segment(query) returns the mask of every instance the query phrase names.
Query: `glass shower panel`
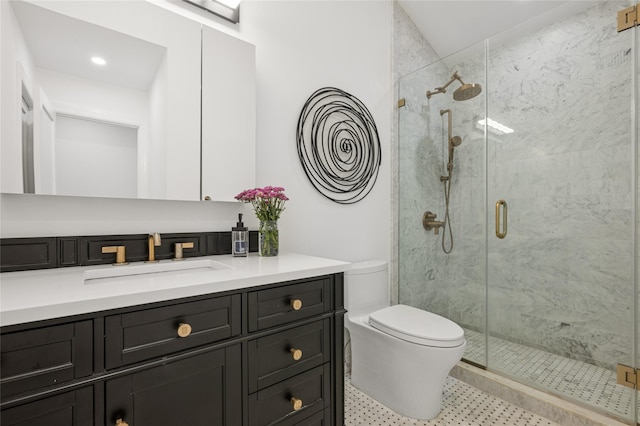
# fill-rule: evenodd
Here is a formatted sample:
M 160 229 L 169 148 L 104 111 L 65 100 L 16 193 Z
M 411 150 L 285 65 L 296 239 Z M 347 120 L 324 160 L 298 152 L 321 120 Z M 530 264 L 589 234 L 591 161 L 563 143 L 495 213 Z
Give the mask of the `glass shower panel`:
M 640 140 L 640 37 L 640 29 L 636 26 L 633 31 L 634 41 L 634 48 L 632 51 L 635 56 L 634 61 L 635 67 L 633 71 L 635 78 L 635 96 L 633 100 L 633 108 L 635 111 L 635 133 L 633 136 L 633 142 L 635 149 L 634 156 L 635 162 L 634 166 L 635 180 L 635 209 L 634 213 L 635 233 L 635 244 L 634 261 L 635 281 L 636 304 L 634 323 L 635 324 L 636 346 L 636 362 L 634 366 L 637 371 L 640 366 L 640 314 L 639 310 L 640 306 L 640 261 L 639 257 L 640 251 L 640 150 L 638 143 Z M 640 423 L 640 392 L 636 391 L 636 396 L 635 413 L 636 423 Z
M 398 109 L 399 138 L 398 153 L 398 250 L 399 302 L 430 311 L 455 321 L 464 328 L 468 344 L 464 358 L 477 364 L 486 365 L 485 326 L 486 321 L 485 250 L 485 172 L 484 133 L 475 123 L 484 116 L 484 93 L 466 101 L 455 101 L 452 95 L 462 84 L 483 83 L 485 72 L 484 43 L 480 43 L 442 61 L 437 62 L 398 79 L 398 94 L 405 104 Z M 455 143 L 450 182 L 449 203 L 449 222 L 451 229 L 437 225 L 428 231 L 422 224 L 426 212 L 437 215 L 429 221 L 445 222 L 446 208 L 443 177 L 449 177 L 447 166 L 449 161 L 448 122 L 450 117 L 452 122 L 452 133 Z M 455 79 L 444 93 L 436 93 L 427 99 L 426 92 L 446 85 L 457 71 L 461 81 Z
M 633 32 L 616 33 L 615 14 L 629 2 L 612 1 L 608 2 L 568 2 L 574 10 L 564 18 L 556 12 L 548 22 L 520 26 L 487 41 L 487 118 L 499 124 L 487 127 L 487 207 L 489 228 L 488 237 L 488 367 L 518 380 L 589 405 L 598 410 L 632 420 L 634 391 L 616 384 L 615 365 L 634 363 L 634 225 L 632 105 Z

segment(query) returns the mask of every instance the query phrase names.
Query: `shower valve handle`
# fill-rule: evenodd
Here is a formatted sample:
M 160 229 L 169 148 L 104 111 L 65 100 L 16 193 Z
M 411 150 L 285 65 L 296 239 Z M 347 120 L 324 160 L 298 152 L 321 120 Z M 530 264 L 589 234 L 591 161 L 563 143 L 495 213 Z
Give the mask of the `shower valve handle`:
M 428 211 L 423 214 L 422 223 L 425 230 L 429 231 L 434 228 L 434 234 L 437 235 L 439 234 L 439 228 L 444 226 L 444 222 L 435 220 L 437 215 L 429 211 Z

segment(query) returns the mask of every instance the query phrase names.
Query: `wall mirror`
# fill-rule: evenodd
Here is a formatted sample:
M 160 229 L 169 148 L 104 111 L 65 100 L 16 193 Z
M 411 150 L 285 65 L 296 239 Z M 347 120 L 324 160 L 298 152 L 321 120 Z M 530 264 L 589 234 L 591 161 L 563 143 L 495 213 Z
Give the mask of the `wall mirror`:
M 201 159 L 201 24 L 144 1 L 86 2 L 13 0 L 0 3 L 2 24 L 2 67 L 1 192 L 104 197 L 179 200 L 202 200 Z M 216 56 L 216 46 L 209 46 L 205 55 Z M 208 185 L 214 196 L 223 192 Z M 233 61 L 233 57 L 225 56 L 224 61 Z

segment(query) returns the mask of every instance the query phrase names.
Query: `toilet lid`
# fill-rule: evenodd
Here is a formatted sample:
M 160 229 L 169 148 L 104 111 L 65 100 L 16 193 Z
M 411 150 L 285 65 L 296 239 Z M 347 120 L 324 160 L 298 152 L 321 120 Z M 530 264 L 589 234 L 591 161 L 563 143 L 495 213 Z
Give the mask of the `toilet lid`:
M 423 345 L 438 347 L 455 347 L 461 345 L 464 341 L 464 331 L 459 325 L 448 319 L 430 312 L 405 305 L 393 305 L 371 313 L 369 317 L 369 324 L 379 330 L 404 340 Z

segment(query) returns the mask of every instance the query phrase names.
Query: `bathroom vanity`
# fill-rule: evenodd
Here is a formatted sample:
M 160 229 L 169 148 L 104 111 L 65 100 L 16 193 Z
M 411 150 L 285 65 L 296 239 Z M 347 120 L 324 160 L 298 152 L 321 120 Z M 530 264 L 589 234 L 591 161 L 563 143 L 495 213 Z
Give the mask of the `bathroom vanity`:
M 0 424 L 5 425 L 127 425 L 131 426 L 188 425 L 343 425 L 343 272 L 349 268 L 349 263 L 294 254 L 284 254 L 274 258 L 213 256 L 147 265 L 140 262 L 123 266 L 107 265 L 2 273 L 0 311 L 2 351 Z

